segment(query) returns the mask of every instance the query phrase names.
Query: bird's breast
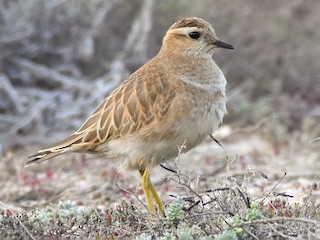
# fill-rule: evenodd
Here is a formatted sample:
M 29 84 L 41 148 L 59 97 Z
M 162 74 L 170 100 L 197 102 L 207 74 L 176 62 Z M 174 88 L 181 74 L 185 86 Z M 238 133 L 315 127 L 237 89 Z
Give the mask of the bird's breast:
M 226 112 L 226 101 L 225 94 L 223 90 L 213 91 L 215 92 L 207 91 L 202 91 L 198 89 L 191 89 L 189 95 L 190 93 L 189 99 L 185 103 L 185 107 L 189 109 L 189 113 L 185 115 L 185 117 L 181 119 L 181 121 L 176 123 L 176 130 L 179 134 L 180 141 L 186 141 L 186 151 L 196 146 L 203 141 L 206 136 L 216 130 L 219 124 L 221 123 Z

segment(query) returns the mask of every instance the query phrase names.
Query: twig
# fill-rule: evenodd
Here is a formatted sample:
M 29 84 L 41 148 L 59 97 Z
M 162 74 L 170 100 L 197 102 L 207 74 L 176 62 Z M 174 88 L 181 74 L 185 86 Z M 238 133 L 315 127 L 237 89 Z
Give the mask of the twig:
M 134 21 L 131 27 L 130 33 L 129 33 L 124 46 L 124 51 L 122 52 L 130 52 L 131 50 L 134 56 L 139 55 L 145 58 L 147 54 L 145 45 L 147 41 L 148 37 L 148 33 L 149 33 L 152 26 L 152 14 L 154 2 L 154 0 L 144 0 L 144 2 L 142 6 L 141 12 Z
M 315 142 L 320 140 L 320 137 L 314 139 L 309 143 L 310 145 L 313 144 Z
M 14 109 L 19 113 L 23 112 L 24 108 L 24 107 L 17 92 L 14 88 L 9 80 L 6 75 L 2 74 L 0 74 L 0 88 L 1 90 L 6 92 L 9 99 L 14 106 Z
M 246 90 L 250 84 L 250 82 L 245 82 L 239 85 L 239 86 L 234 88 L 229 92 L 228 97 L 228 102 L 232 102 L 234 98 L 237 102 L 238 100 L 237 96 L 242 92 Z
M 210 133 L 208 133 L 208 134 L 213 141 L 214 141 L 220 146 L 224 153 L 226 157 L 227 163 L 226 165 L 220 168 L 214 172 L 214 175 L 221 171 L 222 169 L 227 168 L 227 174 L 229 178 L 230 166 L 238 157 L 238 156 L 237 154 L 233 160 L 229 162 L 229 157 L 226 151 L 221 143 Z
M 248 132 L 252 132 L 257 130 L 261 130 L 263 125 L 272 119 L 276 119 L 279 117 L 275 115 L 271 115 L 273 116 L 270 116 L 260 119 L 255 125 L 243 128 L 238 128 L 233 130 L 228 136 L 228 137 L 236 133 Z
M 318 223 L 317 221 L 303 218 L 281 217 L 277 218 L 265 219 L 259 220 L 255 220 L 251 221 L 243 222 L 240 224 L 234 225 L 229 227 L 229 229 L 240 228 L 244 226 L 255 224 L 281 222 L 281 221 L 286 222 L 284 221 L 293 222 L 299 222 L 309 224 L 317 225 Z
M 136 192 L 131 191 L 127 189 L 125 189 L 118 185 L 118 182 L 117 184 L 116 179 L 114 182 L 116 186 L 117 187 L 121 190 L 135 197 L 142 205 L 145 209 L 149 209 L 148 208 L 145 204 L 138 196 Z M 159 217 L 155 215 L 154 215 L 152 216 Z
M 208 133 L 208 134 L 212 140 L 216 142 L 222 149 L 226 157 L 227 163 L 229 158 L 229 157 L 222 144 L 210 133 Z
M 181 175 L 185 176 L 186 177 L 188 176 L 183 175 L 184 174 L 180 173 L 176 175 L 178 178 L 178 180 L 177 180 L 172 177 L 168 178 L 170 179 L 182 186 L 186 188 L 196 196 L 199 198 L 202 204 L 203 207 L 203 200 L 200 194 L 193 190 L 190 185 L 183 182 L 182 183 L 181 176 Z
M 310 231 L 310 229 L 303 225 L 303 226 L 308 233 L 308 239 L 319 239 L 319 235 L 317 235 L 314 233 Z M 311 238 L 312 235 L 313 238 Z
M 125 63 L 124 59 L 128 56 L 129 53 L 133 53 L 136 55 L 146 59 L 145 44 L 147 41 L 148 34 L 151 28 L 152 20 L 152 13 L 154 0 L 145 0 L 142 7 L 141 14 L 138 15 L 133 23 L 132 23 L 130 32 L 128 33 L 127 38 L 124 44 L 123 49 L 115 58 L 109 65 L 109 72 L 95 80 L 97 92 L 99 89 L 103 89 L 104 93 L 106 91 L 104 86 L 106 81 L 108 82 L 108 87 L 112 86 L 113 87 L 117 85 L 122 81 L 123 81 L 124 77 L 128 75 L 128 71 L 125 67 Z
M 284 234 L 276 229 L 271 223 L 267 223 L 268 225 L 272 230 L 273 231 L 282 237 L 286 239 L 297 239 L 290 236 Z
M 192 212 L 192 215 L 185 216 L 185 219 L 197 217 L 208 216 L 212 218 L 218 218 L 222 217 L 219 215 L 223 215 L 228 214 L 227 212 L 219 211 L 207 210 L 209 211 L 203 212 Z
M 208 193 L 211 192 L 222 191 L 231 190 L 229 187 L 225 187 L 221 188 L 218 188 L 210 190 L 209 190 L 204 191 Z
M 173 173 L 177 173 L 177 171 L 176 171 L 171 168 L 167 167 L 162 164 L 160 164 L 161 167 L 168 171 Z
M 250 198 L 245 196 L 244 195 L 242 191 L 237 187 L 238 192 L 243 200 L 247 207 L 248 208 L 250 208 L 251 203 L 250 202 Z
M 8 210 L 14 217 L 24 229 L 30 237 L 32 240 L 36 240 L 32 235 L 28 229 L 20 220 L 13 211 L 12 211 L 1 201 L 0 200 L 0 204 Z
M 1 34 L 0 41 L 0 45 L 6 46 L 5 45 L 13 44 L 21 42 L 25 39 L 29 37 L 33 34 L 34 30 L 33 28 L 27 27 L 21 28 L 21 26 L 19 27 L 18 28 L 16 23 L 16 26 L 12 26 L 12 23 L 5 22 L 7 23 L 1 25 L 4 26 L 8 26 L 10 25 L 12 29 L 17 28 L 16 31 L 6 31 L 10 34 Z
M 107 1 L 104 1 L 102 6 L 98 9 L 94 17 L 93 23 L 91 27 L 92 27 L 92 31 L 89 35 L 94 36 L 95 34 L 99 34 L 97 33 L 102 30 L 100 27 L 104 21 L 105 16 L 112 10 L 115 4 L 119 4 L 119 1 L 111 0 Z
M 315 189 L 316 184 L 317 186 L 317 181 L 318 183 L 320 178 L 318 177 L 320 176 L 316 176 L 311 186 L 309 191 L 308 196 L 310 196 Z
M 8 132 L 0 136 L 0 139 L 1 141 L 6 139 L 10 136 L 15 135 L 18 130 L 26 126 L 32 122 L 38 116 L 39 112 L 40 112 L 45 108 L 45 104 L 43 103 L 39 103 L 38 106 L 34 107 L 34 110 L 26 116 L 16 123 L 12 123 L 14 124 Z M 47 104 L 51 104 L 49 100 Z
M 280 183 L 284 178 L 285 177 L 287 173 L 285 172 L 284 174 L 272 188 L 268 193 L 262 200 L 260 203 L 261 204 L 272 192 Z
M 186 209 L 188 211 L 189 211 L 201 202 L 199 199 L 198 201 L 197 201 L 191 205 L 191 206 Z
M 60 84 L 61 84 L 67 88 L 74 89 L 79 89 L 84 92 L 89 92 L 92 88 L 92 84 L 86 82 L 82 80 L 72 78 L 68 76 L 63 75 L 56 71 L 47 67 L 47 66 L 37 63 L 31 61 L 26 59 L 16 59 L 14 62 L 20 67 L 27 71 L 31 74 L 39 79 L 43 79 L 47 81 L 49 79 Z
M 242 228 L 245 232 L 255 239 L 258 240 L 260 239 L 255 235 L 245 228 Z

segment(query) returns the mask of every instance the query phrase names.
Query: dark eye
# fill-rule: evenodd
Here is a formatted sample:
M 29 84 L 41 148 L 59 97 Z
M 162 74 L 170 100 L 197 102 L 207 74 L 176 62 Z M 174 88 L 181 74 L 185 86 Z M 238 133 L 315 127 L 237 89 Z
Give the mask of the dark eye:
M 194 39 L 198 39 L 200 37 L 200 33 L 198 32 L 190 32 L 189 34 L 190 38 Z

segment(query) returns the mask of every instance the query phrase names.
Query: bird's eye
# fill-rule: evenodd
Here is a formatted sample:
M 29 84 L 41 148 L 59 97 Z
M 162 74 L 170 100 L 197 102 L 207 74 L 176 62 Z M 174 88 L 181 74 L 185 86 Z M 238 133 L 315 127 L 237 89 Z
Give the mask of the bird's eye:
M 198 32 L 190 32 L 189 34 L 190 38 L 194 39 L 198 39 L 200 37 L 200 33 Z

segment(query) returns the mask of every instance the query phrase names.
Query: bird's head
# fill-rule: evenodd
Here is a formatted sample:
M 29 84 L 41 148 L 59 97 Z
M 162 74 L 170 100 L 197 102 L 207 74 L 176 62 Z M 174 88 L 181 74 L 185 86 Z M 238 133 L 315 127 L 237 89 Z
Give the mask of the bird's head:
M 173 24 L 169 29 L 164 37 L 163 42 L 162 50 L 169 51 L 169 54 L 184 54 L 190 57 L 198 57 L 202 58 L 211 57 L 216 48 L 235 49 L 232 45 L 224 42 L 218 39 L 216 35 L 215 31 L 211 25 L 207 22 L 199 18 L 193 17 L 183 19 Z

